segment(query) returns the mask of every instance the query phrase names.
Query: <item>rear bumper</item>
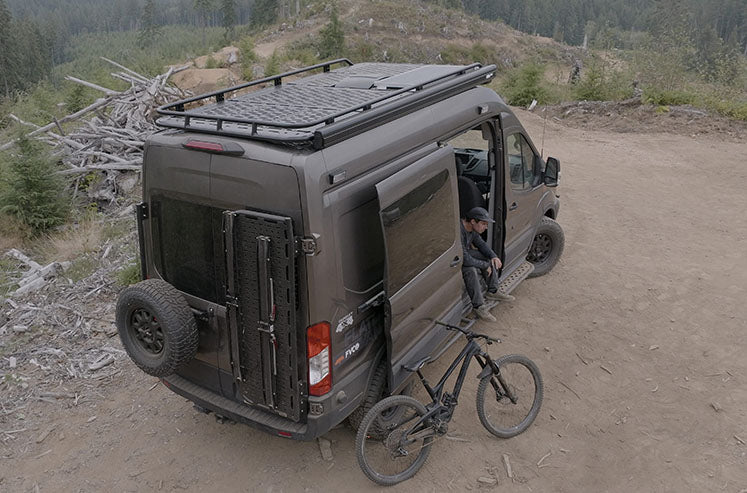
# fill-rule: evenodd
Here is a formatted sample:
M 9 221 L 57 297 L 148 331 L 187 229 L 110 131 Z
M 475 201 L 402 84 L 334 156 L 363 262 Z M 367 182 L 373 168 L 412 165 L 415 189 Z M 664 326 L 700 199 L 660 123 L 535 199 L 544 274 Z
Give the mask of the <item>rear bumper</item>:
M 195 384 L 176 374 L 161 379 L 167 388 L 204 408 L 222 415 L 238 422 L 244 423 L 274 435 L 300 440 L 311 440 L 315 439 L 314 432 L 307 424 L 297 423 L 279 416 L 256 409 L 231 400 Z
M 310 396 L 308 400 L 311 407 L 317 407 L 323 411 L 319 414 L 306 414 L 307 423 L 301 423 L 234 401 L 194 383 L 176 374 L 161 379 L 167 388 L 206 409 L 274 435 L 301 441 L 311 441 L 324 434 L 344 420 L 359 404 L 363 397 L 367 381 L 367 366 L 363 365 L 335 386 L 331 392 L 320 397 Z

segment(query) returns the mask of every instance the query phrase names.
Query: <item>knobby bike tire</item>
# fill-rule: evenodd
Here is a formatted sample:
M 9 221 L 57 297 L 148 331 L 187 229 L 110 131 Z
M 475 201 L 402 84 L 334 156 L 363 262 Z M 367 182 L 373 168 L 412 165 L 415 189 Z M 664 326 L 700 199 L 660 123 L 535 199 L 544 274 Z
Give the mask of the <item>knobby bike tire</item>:
M 494 386 L 495 384 L 503 394 L 505 390 L 499 380 L 498 375 L 494 373 L 482 378 L 478 386 L 476 400 L 478 416 L 484 427 L 492 434 L 501 438 L 511 438 L 523 432 L 532 424 L 539 412 L 543 397 L 543 384 L 539 370 L 535 363 L 525 356 L 517 355 L 505 355 L 494 361 L 499 368 L 501 377 L 512 392 L 516 394 L 517 400 L 515 404 L 506 396 L 499 395 Z
M 394 395 L 380 401 L 364 416 L 357 433 L 355 445 L 358 462 L 365 475 L 372 481 L 380 485 L 389 486 L 402 482 L 414 476 L 425 462 L 430 452 L 433 437 L 429 436 L 416 443 L 411 453 L 405 456 L 397 454 L 399 439 L 403 433 L 416 423 L 418 419 L 426 413 L 426 408 L 418 401 L 410 396 Z M 404 420 L 393 424 L 389 418 L 394 410 Z M 378 419 L 383 415 L 388 424 L 384 432 Z M 388 466 L 398 470 L 392 472 L 385 470 Z M 410 454 L 417 454 L 412 461 Z M 400 464 L 404 469 L 399 471 Z

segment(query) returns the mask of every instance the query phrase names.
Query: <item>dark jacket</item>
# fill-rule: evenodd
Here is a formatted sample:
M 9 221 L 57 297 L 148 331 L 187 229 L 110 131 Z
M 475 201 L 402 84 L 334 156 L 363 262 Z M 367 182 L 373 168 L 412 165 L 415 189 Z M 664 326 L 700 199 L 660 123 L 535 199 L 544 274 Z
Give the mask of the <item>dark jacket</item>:
M 485 270 L 491 265 L 489 261 L 484 259 L 491 259 L 498 256 L 488 245 L 477 232 L 473 231 L 469 232 L 465 229 L 463 224 L 460 220 L 461 237 L 463 250 L 463 268 L 475 267 L 481 270 Z M 475 256 L 478 251 L 482 256 Z

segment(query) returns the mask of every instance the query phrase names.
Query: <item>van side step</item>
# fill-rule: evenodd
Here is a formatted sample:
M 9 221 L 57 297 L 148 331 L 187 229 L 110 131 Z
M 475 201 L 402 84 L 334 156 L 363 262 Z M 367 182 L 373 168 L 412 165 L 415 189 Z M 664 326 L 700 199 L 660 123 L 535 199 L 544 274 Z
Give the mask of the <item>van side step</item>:
M 525 279 L 534 271 L 534 264 L 528 261 L 524 261 L 523 263 L 501 282 L 499 286 L 499 291 L 505 294 L 509 294 Z

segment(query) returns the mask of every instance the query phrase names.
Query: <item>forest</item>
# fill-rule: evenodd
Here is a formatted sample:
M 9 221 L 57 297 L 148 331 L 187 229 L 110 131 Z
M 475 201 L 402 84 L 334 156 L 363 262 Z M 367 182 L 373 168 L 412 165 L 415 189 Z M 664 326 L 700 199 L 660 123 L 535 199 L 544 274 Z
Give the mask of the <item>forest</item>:
M 736 77 L 741 58 L 747 55 L 747 1 L 738 0 L 424 0 L 446 8 L 462 10 L 489 20 L 501 21 L 523 32 L 545 36 L 570 45 L 588 44 L 597 49 L 619 48 L 628 50 L 643 47 L 655 51 L 663 44 L 678 52 L 677 60 L 706 79 L 728 82 Z M 0 0 L 0 93 L 6 97 L 17 91 L 21 91 L 46 78 L 52 67 L 75 60 L 85 39 L 97 33 L 138 33 L 138 45 L 142 49 L 154 42 L 165 29 L 171 28 L 170 34 L 194 38 L 194 27 L 201 29 L 203 46 L 208 29 L 223 29 L 225 42 L 236 35 L 233 26 L 247 26 L 244 31 L 297 15 L 305 10 L 316 9 L 315 4 L 293 0 Z M 332 4 L 329 0 L 320 0 L 321 5 Z M 191 51 L 185 44 L 184 53 Z

